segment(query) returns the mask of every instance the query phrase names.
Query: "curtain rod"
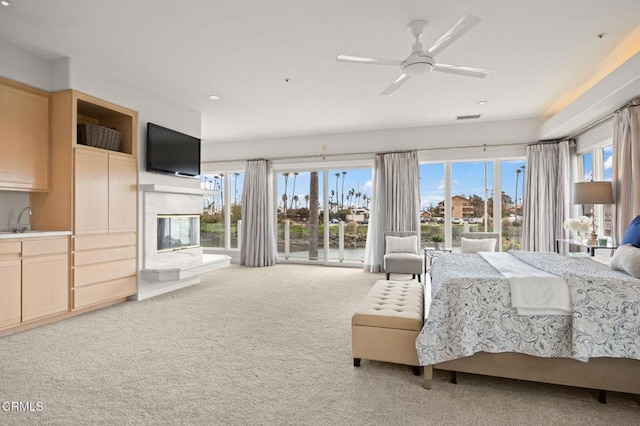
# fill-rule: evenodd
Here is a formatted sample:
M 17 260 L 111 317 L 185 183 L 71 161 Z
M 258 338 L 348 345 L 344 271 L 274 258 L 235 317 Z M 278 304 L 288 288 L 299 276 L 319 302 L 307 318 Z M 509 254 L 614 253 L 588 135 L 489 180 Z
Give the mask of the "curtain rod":
M 334 154 L 315 154 L 295 156 L 273 157 L 267 157 L 262 159 L 271 160 L 295 160 L 300 159 L 321 158 L 323 159 L 335 157 L 344 157 L 358 155 L 368 155 L 372 158 L 377 154 L 395 153 L 402 152 L 411 152 L 415 151 L 419 153 L 421 152 L 454 149 L 471 149 L 476 148 L 485 150 L 488 148 L 518 146 L 525 146 L 539 142 L 533 142 L 531 143 L 520 143 L 498 144 L 467 145 L 465 146 L 439 147 L 416 149 L 397 151 L 388 151 L 376 153 L 374 152 L 354 152 Z M 240 159 L 238 160 L 208 161 L 203 161 L 202 164 L 215 163 L 221 163 L 237 161 L 241 161 L 245 162 L 251 159 Z

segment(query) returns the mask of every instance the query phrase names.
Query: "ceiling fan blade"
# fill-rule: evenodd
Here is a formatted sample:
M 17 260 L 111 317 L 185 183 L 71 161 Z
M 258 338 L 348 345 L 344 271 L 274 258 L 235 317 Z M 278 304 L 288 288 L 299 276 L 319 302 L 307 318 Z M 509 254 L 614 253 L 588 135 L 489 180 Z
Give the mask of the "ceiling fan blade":
M 403 73 L 403 74 L 397 79 L 380 94 L 380 96 L 390 96 L 409 79 L 409 75 Z
M 388 65 L 400 65 L 401 60 L 395 60 L 374 58 L 357 56 L 345 55 L 340 55 L 335 59 L 340 62 L 357 63 L 365 64 Z
M 448 73 L 473 77 L 482 78 L 486 77 L 491 71 L 491 70 L 479 68 L 460 66 L 445 64 L 438 63 L 433 66 L 433 71 Z
M 477 24 L 481 19 L 473 15 L 468 15 L 468 14 L 460 17 L 439 39 L 435 41 L 427 51 L 432 58 L 447 47 Z

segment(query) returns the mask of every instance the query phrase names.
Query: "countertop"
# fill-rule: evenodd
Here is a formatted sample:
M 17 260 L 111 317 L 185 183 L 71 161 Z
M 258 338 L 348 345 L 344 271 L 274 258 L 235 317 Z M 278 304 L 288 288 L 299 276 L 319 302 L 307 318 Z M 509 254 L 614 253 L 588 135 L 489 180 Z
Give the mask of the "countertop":
M 71 231 L 34 231 L 30 230 L 25 232 L 18 233 L 9 231 L 0 232 L 0 240 L 5 239 L 20 239 L 42 237 L 65 236 L 71 235 Z

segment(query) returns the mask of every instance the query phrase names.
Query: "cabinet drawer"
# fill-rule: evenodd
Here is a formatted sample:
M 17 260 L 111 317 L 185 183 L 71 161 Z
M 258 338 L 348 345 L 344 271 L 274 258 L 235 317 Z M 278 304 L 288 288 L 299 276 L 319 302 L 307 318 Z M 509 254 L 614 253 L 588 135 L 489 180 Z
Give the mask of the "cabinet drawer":
M 80 266 L 97 263 L 109 262 L 119 260 L 132 259 L 136 259 L 136 246 L 128 246 L 126 247 L 119 247 L 96 250 L 80 251 L 75 253 L 74 258 L 74 266 Z
M 74 310 L 91 305 L 135 294 L 137 290 L 136 285 L 136 277 L 130 277 L 126 278 L 87 286 L 74 289 Z
M 77 236 L 74 241 L 74 250 L 76 251 L 115 247 L 126 246 L 136 246 L 136 233 L 124 233 L 122 234 L 110 234 L 86 236 Z
M 33 256 L 63 253 L 68 253 L 69 248 L 68 237 L 63 238 L 47 239 L 33 239 L 22 241 L 22 252 L 23 256 Z
M 21 245 L 20 241 L 13 241 L 9 242 L 0 242 L 0 255 L 9 254 L 20 254 L 21 252 Z
M 74 267 L 74 287 L 78 287 L 96 283 L 118 279 L 136 275 L 137 266 L 135 259 L 130 259 L 126 260 L 82 266 Z

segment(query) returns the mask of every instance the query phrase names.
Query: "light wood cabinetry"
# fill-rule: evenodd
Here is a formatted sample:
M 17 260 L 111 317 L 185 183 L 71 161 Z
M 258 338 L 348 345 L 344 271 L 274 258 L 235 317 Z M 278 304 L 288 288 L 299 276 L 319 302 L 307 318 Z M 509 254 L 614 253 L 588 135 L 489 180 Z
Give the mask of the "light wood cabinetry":
M 8 80 L 0 78 L 0 190 L 39 191 L 47 190 L 48 186 L 49 144 L 49 97 L 48 93 Z
M 137 113 L 114 104 L 71 90 L 50 94 L 51 154 L 53 167 L 50 179 L 50 190 L 45 194 L 31 194 L 32 226 L 39 229 L 70 229 L 73 233 L 71 272 L 72 292 L 72 310 L 82 309 L 136 294 L 137 256 Z M 77 143 L 77 124 L 89 123 L 114 128 L 122 134 L 119 152 L 83 145 Z
M 20 258 L 21 246 L 20 242 L 10 242 L 0 242 L 0 329 L 6 327 L 19 324 L 21 320 L 21 262 Z
M 69 238 L 61 238 L 42 240 L 26 240 L 22 242 L 22 321 L 24 322 L 37 319 L 58 313 L 68 312 L 69 308 Z
M 54 237 L 48 238 L 11 239 L 0 243 L 0 329 L 19 326 L 24 323 L 42 319 L 54 315 L 69 312 L 69 237 Z

